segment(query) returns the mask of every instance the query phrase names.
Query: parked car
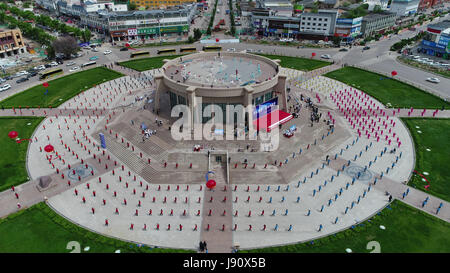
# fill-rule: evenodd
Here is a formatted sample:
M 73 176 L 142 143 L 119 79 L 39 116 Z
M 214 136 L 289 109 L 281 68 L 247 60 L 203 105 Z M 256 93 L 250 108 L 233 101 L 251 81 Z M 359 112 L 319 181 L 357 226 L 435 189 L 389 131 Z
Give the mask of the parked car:
M 72 61 L 67 63 L 66 62 L 66 66 L 71 66 L 76 64 L 76 63 Z
M 107 50 L 102 53 L 105 55 L 107 55 L 112 53 L 112 51 L 111 50 Z
M 11 88 L 11 85 L 10 84 L 6 84 L 0 87 L 0 92 L 5 91 Z
M 365 50 L 369 50 L 371 48 L 368 46 L 366 46 L 362 49 Z
M 77 66 L 72 67 L 69 71 L 70 72 L 72 72 L 80 70 L 81 69 Z
M 26 81 L 30 80 L 26 77 L 22 78 L 21 78 L 16 81 L 16 83 L 21 83 L 25 81 Z
M 332 57 L 328 54 L 323 54 L 325 55 L 321 55 L 321 58 L 325 59 L 329 59 Z
M 60 60 L 55 61 L 60 65 L 64 63 L 63 60 L 60 59 Z
M 59 64 L 55 61 L 52 62 L 48 65 L 53 66 L 58 66 Z
M 346 52 L 349 50 L 346 48 L 342 48 L 338 51 L 342 52 Z
M 33 68 L 36 70 L 45 70 L 46 68 L 46 66 L 44 65 L 40 65 Z
M 438 83 L 441 81 L 437 78 L 432 77 L 428 78 L 425 80 L 433 83 Z
M 27 76 L 32 77 L 33 77 L 37 75 L 39 73 L 35 72 L 32 72 Z
M 88 50 L 89 50 L 93 49 L 89 46 L 85 46 L 85 47 L 82 48 Z
M 94 61 L 98 59 L 98 56 L 94 56 L 89 58 L 90 61 Z
M 14 78 L 13 76 L 7 76 L 3 79 L 8 80 L 10 80 Z
M 93 52 L 97 52 L 100 51 L 96 48 L 93 48 L 92 50 Z
M 128 51 L 128 48 L 124 47 L 125 48 L 121 48 L 120 51 Z
M 53 66 L 49 64 L 45 64 L 45 66 L 44 64 L 45 68 L 49 68 Z

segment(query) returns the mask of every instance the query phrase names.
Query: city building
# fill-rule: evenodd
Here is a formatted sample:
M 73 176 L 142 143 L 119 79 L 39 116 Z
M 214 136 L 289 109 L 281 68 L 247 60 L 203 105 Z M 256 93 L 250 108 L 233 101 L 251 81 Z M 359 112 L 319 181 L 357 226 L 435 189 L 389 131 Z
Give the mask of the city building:
M 226 112 L 227 106 L 242 106 L 246 108 L 245 121 L 246 128 L 271 110 L 287 110 L 286 77 L 281 70 L 278 62 L 262 56 L 243 53 L 217 52 L 203 52 L 180 57 L 168 61 L 163 65 L 161 73 L 155 75 L 156 86 L 155 101 L 155 109 L 158 113 L 162 105 L 170 105 L 170 109 L 179 105 L 187 105 L 193 114 L 188 116 L 191 125 L 205 122 L 210 119 L 199 115 L 207 106 L 212 104 L 217 105 L 222 109 L 224 121 L 227 116 L 233 118 L 234 113 Z M 276 122 L 274 118 L 271 122 Z
M 51 12 L 56 12 L 57 8 L 57 2 L 61 0 L 35 0 L 36 5 L 41 8 Z
M 372 12 L 375 7 L 375 6 L 379 6 L 381 9 L 382 10 L 388 10 L 388 6 L 389 0 L 364 0 L 363 3 L 365 3 L 369 5 L 368 10 Z
M 343 42 L 348 42 L 346 43 L 353 41 L 356 37 L 360 35 L 362 22 L 363 17 L 358 17 L 356 18 L 338 18 L 336 21 L 336 25 L 334 33 L 334 36 L 341 37 Z
M 182 5 L 188 3 L 194 3 L 197 1 L 193 0 L 131 0 L 128 2 L 136 4 L 137 7 L 140 8 L 153 9 L 166 8 L 172 6 Z
M 58 15 L 62 14 L 68 16 L 80 18 L 82 13 L 88 13 L 97 12 L 102 10 L 115 11 L 127 11 L 128 9 L 127 4 L 116 4 L 110 1 L 102 2 L 98 2 L 95 0 L 90 0 L 88 1 L 59 1 L 57 4 L 57 11 Z
M 398 16 L 408 16 L 412 15 L 416 13 L 419 5 L 419 0 L 392 0 L 392 2 L 390 6 L 390 12 L 394 13 Z
M 374 13 L 364 16 L 362 20 L 361 27 L 361 32 L 365 38 L 373 34 L 378 33 L 383 33 L 387 30 L 391 28 L 395 25 L 396 17 L 395 13 L 384 12 L 382 13 Z
M 151 39 L 163 36 L 182 35 L 188 35 L 190 23 L 197 11 L 194 4 L 190 5 L 186 5 L 182 8 L 177 8 L 162 10 L 128 11 L 118 12 L 113 12 L 106 10 L 102 10 L 95 13 L 82 13 L 80 22 L 82 26 L 86 26 L 109 35 L 112 41 L 118 41 L 134 39 Z
M 252 18 L 252 25 L 260 36 L 273 37 L 284 37 L 295 38 L 299 35 L 300 21 L 301 19 L 298 17 L 290 17 L 262 15 L 254 15 L 255 13 L 253 13 Z
M 430 55 L 444 58 L 445 59 L 450 59 L 450 20 L 446 20 L 436 24 L 428 25 L 427 32 L 418 49 L 420 53 L 421 52 Z
M 270 9 L 254 9 L 251 16 L 252 20 L 252 25 L 258 35 L 262 36 L 283 37 L 298 39 L 309 39 L 318 40 L 333 36 L 334 34 L 338 12 L 337 10 L 320 10 L 316 13 L 301 13 L 294 16 L 280 16 L 274 15 L 274 11 Z
M 272 11 L 274 16 L 284 17 L 288 17 L 292 16 L 293 12 L 293 6 L 290 0 L 266 0 L 262 3 L 262 7 L 268 9 Z
M 300 28 L 300 35 L 299 35 L 301 39 L 312 39 L 314 40 L 326 38 L 334 35 L 338 14 L 338 10 L 323 10 L 319 9 L 317 13 L 301 13 L 300 16 L 301 21 Z
M 0 28 L 0 58 L 4 58 L 12 56 L 21 54 L 26 52 L 26 47 L 23 40 L 21 32 L 19 29 L 5 30 L 1 30 Z
M 443 0 L 420 0 L 418 8 L 418 10 L 422 11 L 435 6 L 443 3 L 445 1 Z

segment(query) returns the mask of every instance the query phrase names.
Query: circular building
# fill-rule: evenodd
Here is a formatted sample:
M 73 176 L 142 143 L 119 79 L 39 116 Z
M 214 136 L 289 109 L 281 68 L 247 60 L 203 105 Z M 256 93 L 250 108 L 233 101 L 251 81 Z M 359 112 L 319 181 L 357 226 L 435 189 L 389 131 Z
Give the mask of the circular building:
M 155 109 L 159 111 L 163 100 L 167 100 L 171 110 L 175 105 L 187 105 L 192 113 L 196 113 L 200 110 L 204 110 L 208 105 L 215 104 L 222 108 L 225 117 L 226 105 L 241 105 L 246 108 L 245 125 L 252 124 L 254 118 L 258 116 L 259 112 L 276 105 L 281 110 L 286 110 L 286 76 L 280 73 L 279 60 L 272 60 L 262 56 L 244 53 L 218 52 L 202 52 L 188 55 L 165 61 L 160 74 L 155 76 L 157 86 L 155 97 Z M 209 118 L 196 119 L 196 114 L 192 114 L 191 123 L 206 122 Z

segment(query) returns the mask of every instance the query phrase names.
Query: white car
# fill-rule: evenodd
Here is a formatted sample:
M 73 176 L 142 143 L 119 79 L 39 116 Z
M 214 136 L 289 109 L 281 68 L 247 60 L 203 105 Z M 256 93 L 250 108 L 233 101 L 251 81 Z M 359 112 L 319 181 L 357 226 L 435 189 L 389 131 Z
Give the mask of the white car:
M 436 78 L 430 77 L 432 78 L 427 78 L 426 80 L 433 83 L 438 83 L 441 81 L 437 78 Z
M 105 50 L 103 54 L 106 55 L 110 54 L 113 52 L 110 50 L 106 50 L 106 52 Z
M 54 61 L 49 64 L 51 66 L 56 66 L 60 65 L 56 62 Z
M 328 54 L 323 54 L 325 55 L 321 55 L 321 58 L 325 59 L 329 59 L 332 57 Z
M 82 48 L 88 50 L 89 50 L 93 49 L 89 46 L 85 46 L 85 47 Z
M 0 91 L 5 91 L 11 88 L 11 85 L 10 84 L 6 84 L 0 87 Z
M 235 52 L 235 48 L 230 48 L 226 50 L 229 52 Z
M 45 70 L 46 69 L 45 65 L 40 65 L 33 68 L 36 70 Z
M 77 66 L 73 67 L 68 71 L 71 72 L 72 72 L 80 70 L 81 69 Z
M 71 66 L 76 64 L 76 63 L 72 61 L 70 62 L 69 62 L 65 65 L 67 66 Z

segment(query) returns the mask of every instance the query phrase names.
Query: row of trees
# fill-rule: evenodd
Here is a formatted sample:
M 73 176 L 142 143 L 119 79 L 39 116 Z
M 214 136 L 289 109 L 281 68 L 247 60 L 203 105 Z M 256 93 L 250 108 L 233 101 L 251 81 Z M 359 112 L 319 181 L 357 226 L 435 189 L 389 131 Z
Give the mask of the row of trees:
M 229 4 L 230 20 L 231 27 L 230 31 L 232 36 L 235 36 L 236 32 L 235 23 L 234 13 L 233 9 L 232 0 L 229 0 Z
M 54 31 L 64 34 L 71 34 L 76 38 L 86 42 L 90 41 L 91 33 L 89 29 L 83 30 L 76 27 L 69 26 L 64 23 L 50 17 L 46 15 L 36 15 L 30 11 L 24 11 L 14 6 L 9 6 L 4 3 L 0 3 L 0 12 L 6 12 L 7 10 L 21 20 L 20 21 L 12 16 L 5 15 L 7 20 L 9 19 L 9 27 L 12 28 L 19 27 L 24 34 L 24 35 L 28 37 L 26 33 L 30 28 L 21 29 L 26 25 L 22 24 L 18 25 L 18 22 L 28 21 L 33 20 L 37 24 L 49 28 Z M 24 23 L 27 24 L 32 28 L 33 28 L 30 23 Z
M 215 3 L 211 16 L 209 24 L 207 30 L 207 35 L 211 35 L 212 28 L 214 23 L 215 15 L 217 10 L 218 0 L 216 0 Z
M 195 28 L 193 32 L 194 34 L 193 38 L 192 36 L 190 36 L 188 37 L 188 41 L 189 43 L 193 43 L 200 40 L 200 39 L 202 35 L 202 33 L 200 29 L 196 28 Z

